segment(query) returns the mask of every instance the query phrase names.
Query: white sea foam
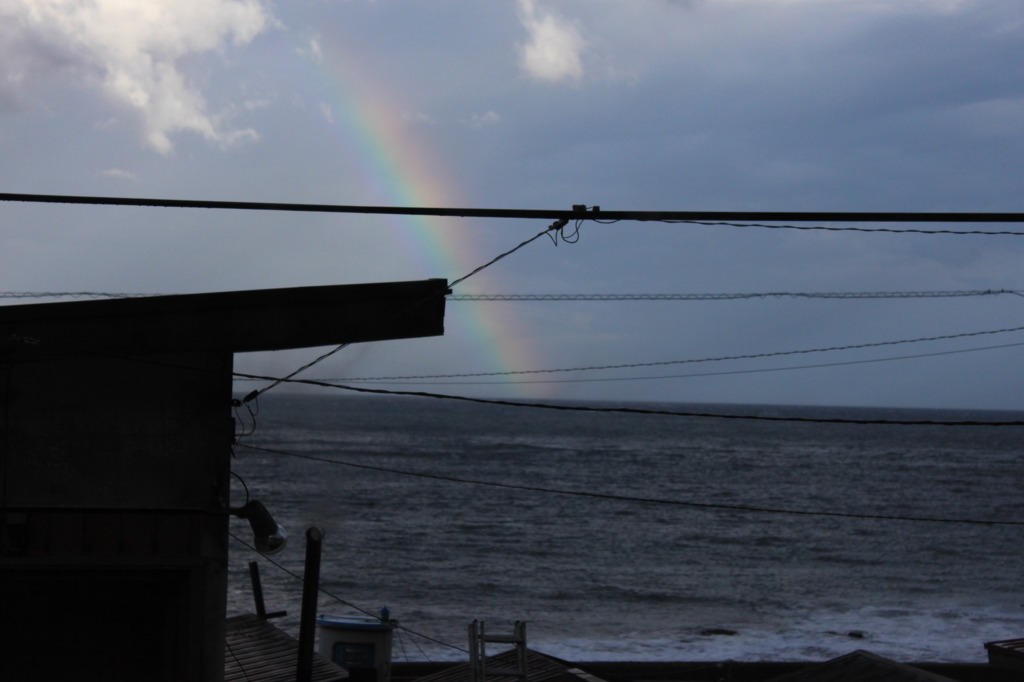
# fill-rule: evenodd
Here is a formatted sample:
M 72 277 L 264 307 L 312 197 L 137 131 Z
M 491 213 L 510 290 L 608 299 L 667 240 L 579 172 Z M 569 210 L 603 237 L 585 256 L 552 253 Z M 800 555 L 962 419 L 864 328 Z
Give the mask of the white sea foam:
M 622 637 L 598 641 L 578 638 L 555 640 L 535 639 L 530 646 L 565 660 L 582 661 L 642 660 L 648 661 L 823 661 L 861 648 L 903 662 L 946 662 L 979 663 L 987 661 L 984 642 L 1019 637 L 1024 630 L 1024 607 L 990 608 L 968 611 L 941 609 L 926 611 L 869 606 L 838 613 L 815 613 L 787 622 L 781 629 L 762 626 L 736 628 L 708 626 L 652 637 L 636 633 L 623 633 Z

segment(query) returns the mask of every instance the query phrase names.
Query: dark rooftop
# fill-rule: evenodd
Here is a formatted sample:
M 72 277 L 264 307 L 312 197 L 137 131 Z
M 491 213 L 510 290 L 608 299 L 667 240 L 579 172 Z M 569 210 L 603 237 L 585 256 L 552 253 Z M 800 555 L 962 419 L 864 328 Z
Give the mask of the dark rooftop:
M 442 335 L 447 280 L 433 279 L 420 281 L 291 288 L 0 306 L 0 340 L 18 341 L 40 353 L 73 350 L 83 351 L 181 352 L 215 350 L 245 352 L 330 345 L 338 343 Z
M 603 682 L 603 680 L 581 670 L 574 665 L 526 648 L 527 679 L 531 682 Z M 469 663 L 455 664 L 441 671 L 418 679 L 417 682 L 470 682 L 471 668 Z M 516 667 L 517 654 L 514 649 L 486 658 L 486 667 L 496 669 L 512 669 Z M 487 682 L 518 682 L 518 677 L 506 675 L 487 675 Z
M 256 680 L 263 682 L 293 682 L 296 677 L 298 658 L 298 641 L 266 621 L 252 614 L 229 617 L 226 622 L 225 651 L 225 682 Z M 312 679 L 316 682 L 339 682 L 348 678 L 348 671 L 314 653 Z

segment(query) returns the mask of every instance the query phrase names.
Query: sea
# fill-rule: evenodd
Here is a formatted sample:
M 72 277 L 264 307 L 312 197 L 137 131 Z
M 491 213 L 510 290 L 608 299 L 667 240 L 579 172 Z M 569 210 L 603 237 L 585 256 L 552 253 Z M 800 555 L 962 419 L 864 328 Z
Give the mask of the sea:
M 396 661 L 466 661 L 467 627 L 483 620 L 489 633 L 511 632 L 514 621 L 525 621 L 530 648 L 573 661 L 823 661 L 861 648 L 903 662 L 985 662 L 984 642 L 1024 637 L 1024 427 L 817 423 L 563 410 L 481 404 L 405 396 L 268 394 L 237 411 L 231 504 L 258 498 L 289 534 L 285 550 L 266 558 L 253 551 L 248 523 L 232 518 L 229 575 L 229 614 L 255 611 L 249 564 L 256 560 L 268 611 L 287 611 L 273 623 L 297 636 L 307 528 L 323 530 L 319 614 L 337 616 L 387 611 L 399 624 L 393 648 Z M 1022 420 L 1023 413 L 629 403 L 625 407 L 691 413 L 930 421 Z M 590 402 L 576 405 L 606 409 L 614 404 Z

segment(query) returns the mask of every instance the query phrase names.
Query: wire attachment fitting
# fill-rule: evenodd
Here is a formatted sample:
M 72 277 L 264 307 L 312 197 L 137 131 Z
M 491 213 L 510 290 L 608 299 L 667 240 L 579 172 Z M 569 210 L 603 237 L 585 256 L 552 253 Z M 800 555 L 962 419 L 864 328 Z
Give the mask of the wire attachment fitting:
M 259 390 L 253 390 L 241 399 L 232 399 L 232 406 L 239 407 L 246 404 L 250 402 L 258 397 L 261 391 Z

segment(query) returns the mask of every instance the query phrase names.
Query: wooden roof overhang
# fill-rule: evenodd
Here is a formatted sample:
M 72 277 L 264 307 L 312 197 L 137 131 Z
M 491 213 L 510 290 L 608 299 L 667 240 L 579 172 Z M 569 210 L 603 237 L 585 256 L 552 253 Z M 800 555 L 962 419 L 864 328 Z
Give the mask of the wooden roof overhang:
M 0 307 L 0 349 L 21 349 L 34 354 L 88 352 L 124 353 L 131 354 L 208 351 L 251 352 L 442 335 L 447 281 L 441 278 L 417 281 L 289 288 L 18 305 Z

